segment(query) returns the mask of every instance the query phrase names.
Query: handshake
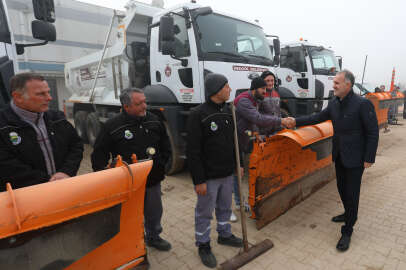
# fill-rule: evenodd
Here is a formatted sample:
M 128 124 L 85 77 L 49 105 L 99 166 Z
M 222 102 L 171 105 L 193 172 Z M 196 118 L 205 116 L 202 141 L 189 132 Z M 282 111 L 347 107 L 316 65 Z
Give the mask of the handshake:
M 287 117 L 285 118 L 281 118 L 281 123 L 282 127 L 288 128 L 291 129 L 295 127 L 296 126 L 296 122 L 295 118 L 291 117 Z

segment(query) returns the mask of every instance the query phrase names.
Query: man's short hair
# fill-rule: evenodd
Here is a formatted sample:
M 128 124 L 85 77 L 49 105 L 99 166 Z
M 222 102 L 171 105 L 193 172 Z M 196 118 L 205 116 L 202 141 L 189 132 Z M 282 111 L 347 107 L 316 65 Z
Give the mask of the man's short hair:
M 19 91 L 23 93 L 25 92 L 25 87 L 27 82 L 33 80 L 45 81 L 45 78 L 39 74 L 28 72 L 24 73 L 20 73 L 13 76 L 10 80 L 10 89 L 11 93 L 15 91 Z
M 338 73 L 340 74 L 344 74 L 344 77 L 346 81 L 351 83 L 351 87 L 353 87 L 355 82 L 355 78 L 354 74 L 350 71 L 346 69 L 343 70 Z
M 132 102 L 131 98 L 133 93 L 140 93 L 144 94 L 144 91 L 138 88 L 127 88 L 123 90 L 122 89 L 120 96 L 120 101 L 122 106 L 126 105 L 129 106 L 130 106 Z

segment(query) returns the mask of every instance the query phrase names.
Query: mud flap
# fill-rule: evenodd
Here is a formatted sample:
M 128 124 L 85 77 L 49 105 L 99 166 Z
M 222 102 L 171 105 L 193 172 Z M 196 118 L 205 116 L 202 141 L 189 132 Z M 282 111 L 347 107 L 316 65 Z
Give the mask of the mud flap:
M 57 269 L 135 269 L 148 269 L 144 240 L 143 217 L 143 210 L 146 179 L 152 166 L 152 160 L 127 166 L 124 166 L 53 182 L 12 190 L 9 184 L 6 192 L 0 193 L 0 265 L 0 269 L 22 269 L 27 270 L 42 269 L 46 270 Z
M 256 219 L 256 225 L 258 229 L 263 227 L 295 205 L 306 198 L 330 181 L 335 178 L 331 157 L 333 128 L 330 121 L 328 121 L 317 125 L 304 127 L 296 130 L 284 130 L 269 138 L 264 142 L 254 142 L 253 152 L 250 157 L 249 170 L 249 203 L 253 211 L 251 217 Z

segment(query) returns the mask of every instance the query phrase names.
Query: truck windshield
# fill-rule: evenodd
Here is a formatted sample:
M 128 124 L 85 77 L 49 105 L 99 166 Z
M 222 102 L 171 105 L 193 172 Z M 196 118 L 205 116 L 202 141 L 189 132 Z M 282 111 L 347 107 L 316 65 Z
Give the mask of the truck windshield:
M 314 70 L 313 71 L 314 74 L 325 75 L 335 75 L 340 69 L 337 58 L 335 57 L 334 53 L 330 50 L 324 49 L 323 47 L 309 46 L 308 49 L 309 53 L 311 57 L 312 65 Z
M 199 58 L 202 60 L 247 63 L 262 65 L 271 65 L 272 54 L 264 33 L 262 28 L 257 25 L 235 19 L 217 14 L 212 14 L 204 16 L 199 16 L 196 20 L 196 33 L 199 50 Z

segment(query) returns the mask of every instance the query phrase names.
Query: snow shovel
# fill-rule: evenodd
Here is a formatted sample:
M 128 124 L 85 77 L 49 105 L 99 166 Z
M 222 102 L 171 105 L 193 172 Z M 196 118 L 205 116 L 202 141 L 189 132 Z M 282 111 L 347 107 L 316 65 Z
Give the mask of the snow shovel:
M 273 243 L 270 239 L 266 239 L 255 245 L 251 245 L 250 248 L 247 237 L 246 218 L 244 208 L 240 206 L 241 222 L 243 238 L 243 250 L 239 252 L 236 256 L 224 262 L 219 267 L 224 270 L 228 270 L 237 269 L 248 263 L 267 251 L 273 247 Z M 235 108 L 231 102 L 231 107 L 234 126 L 234 136 L 235 148 L 236 162 L 238 182 L 238 191 L 241 199 L 243 198 L 241 188 L 241 171 L 239 170 L 240 164 L 239 147 L 238 143 L 237 130 Z

